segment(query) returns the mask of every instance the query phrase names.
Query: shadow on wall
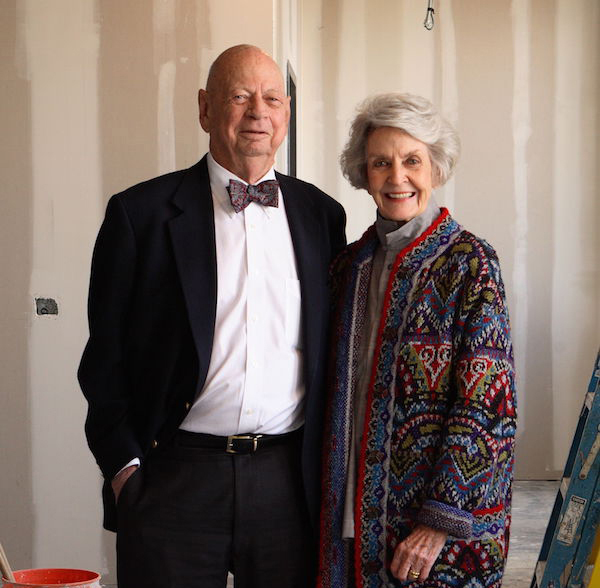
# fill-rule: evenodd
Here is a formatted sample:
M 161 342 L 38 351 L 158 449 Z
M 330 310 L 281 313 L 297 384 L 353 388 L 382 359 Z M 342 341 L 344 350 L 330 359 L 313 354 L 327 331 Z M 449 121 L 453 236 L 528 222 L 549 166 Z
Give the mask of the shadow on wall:
M 0 69 L 3 73 L 3 89 L 0 105 L 0 120 L 3 136 L 0 146 L 0 175 L 3 179 L 0 209 L 0 295 L 3 305 L 0 316 L 0 413 L 3 417 L 0 429 L 0 445 L 2 449 L 0 465 L 0 526 L 3 544 L 14 568 L 30 567 L 33 556 L 33 541 L 35 525 L 33 506 L 30 403 L 28 369 L 28 340 L 31 324 L 32 308 L 30 304 L 29 283 L 32 270 L 32 168 L 30 84 L 27 78 L 25 57 L 18 44 L 17 33 L 20 29 L 18 0 L 3 2 L 0 29 Z

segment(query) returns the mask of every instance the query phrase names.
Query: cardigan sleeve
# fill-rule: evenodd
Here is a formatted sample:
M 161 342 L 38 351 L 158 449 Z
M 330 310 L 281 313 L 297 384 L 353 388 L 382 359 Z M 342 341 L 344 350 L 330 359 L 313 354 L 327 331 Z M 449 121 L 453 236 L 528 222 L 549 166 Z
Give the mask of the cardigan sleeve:
M 504 288 L 496 255 L 492 248 L 484 241 L 474 240 L 471 252 L 464 260 L 463 266 L 466 277 L 457 307 L 453 338 L 454 355 L 451 379 L 454 396 L 445 422 L 440 453 L 432 474 L 427 497 L 417 517 L 418 522 L 443 530 L 456 537 L 467 538 L 472 535 L 475 516 L 505 511 L 512 477 L 513 450 L 516 420 L 514 363 Z

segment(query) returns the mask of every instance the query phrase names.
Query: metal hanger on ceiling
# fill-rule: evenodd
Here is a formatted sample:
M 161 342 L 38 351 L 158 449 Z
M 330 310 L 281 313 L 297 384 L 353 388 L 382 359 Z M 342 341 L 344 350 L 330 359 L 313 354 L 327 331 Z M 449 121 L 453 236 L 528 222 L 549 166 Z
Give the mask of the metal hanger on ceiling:
M 428 30 L 432 30 L 434 26 L 434 15 L 433 0 L 428 0 L 428 4 L 426 16 L 423 25 Z

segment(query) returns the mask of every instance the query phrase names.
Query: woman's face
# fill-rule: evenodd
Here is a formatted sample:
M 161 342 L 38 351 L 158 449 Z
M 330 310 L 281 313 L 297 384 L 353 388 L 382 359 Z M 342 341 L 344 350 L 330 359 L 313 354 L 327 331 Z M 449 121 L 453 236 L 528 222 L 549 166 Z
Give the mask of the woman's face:
M 373 198 L 382 216 L 389 220 L 408 221 L 419 215 L 425 210 L 433 188 L 432 167 L 428 149 L 426 145 L 400 129 L 389 127 L 380 127 L 373 131 L 368 138 L 366 148 L 368 191 Z

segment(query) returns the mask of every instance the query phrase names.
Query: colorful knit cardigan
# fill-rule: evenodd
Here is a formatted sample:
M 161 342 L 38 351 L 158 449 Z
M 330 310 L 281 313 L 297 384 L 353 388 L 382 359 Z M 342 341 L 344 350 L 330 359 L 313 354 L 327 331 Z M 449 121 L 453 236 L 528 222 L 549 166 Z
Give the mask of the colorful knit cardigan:
M 355 509 L 355 543 L 341 540 L 346 476 L 351 447 L 355 382 L 359 371 L 358 352 L 365 314 L 372 263 L 378 241 L 374 226 L 339 256 L 332 269 L 333 305 L 332 352 L 324 443 L 323 505 L 321 519 L 320 588 L 377 588 L 396 584 L 387 571 L 394 548 L 418 522 L 448 531 L 449 538 L 427 581 L 402 586 L 491 588 L 500 586 L 508 545 L 515 423 L 515 387 L 513 357 L 504 290 L 496 252 L 484 241 L 466 231 L 452 219 L 445 208 L 427 231 L 397 255 L 388 281 L 374 355 L 359 462 Z

